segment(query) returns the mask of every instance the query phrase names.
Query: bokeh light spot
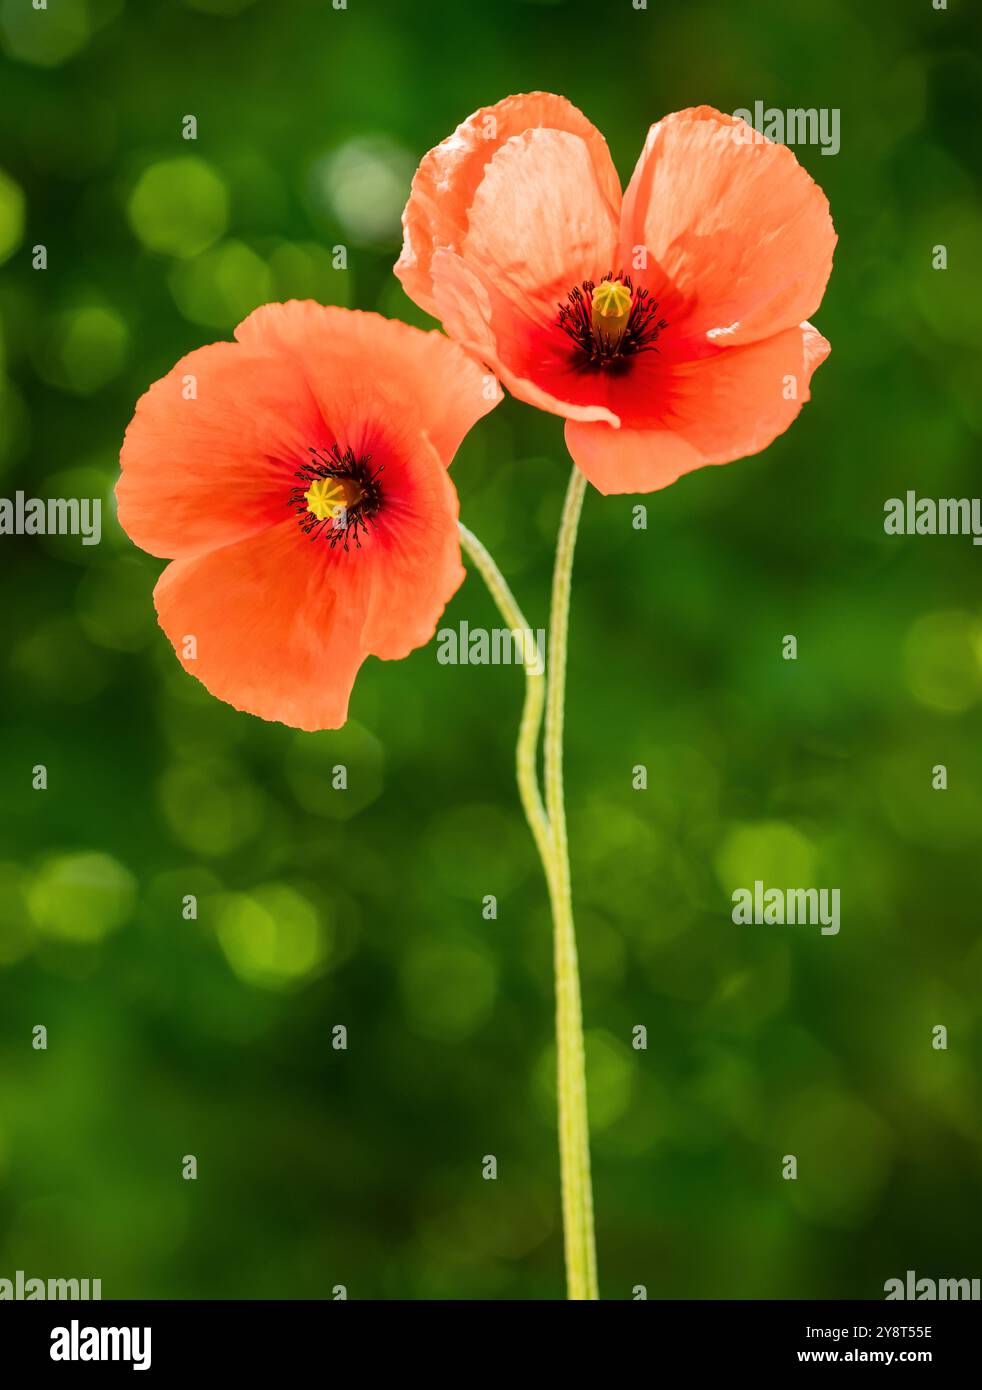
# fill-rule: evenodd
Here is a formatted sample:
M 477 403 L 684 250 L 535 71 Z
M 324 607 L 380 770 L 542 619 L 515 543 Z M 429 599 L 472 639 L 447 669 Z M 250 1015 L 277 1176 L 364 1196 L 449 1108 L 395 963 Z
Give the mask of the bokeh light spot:
M 970 613 L 953 610 L 930 613 L 917 619 L 907 632 L 904 643 L 904 663 L 908 687 L 918 701 L 934 709 L 949 713 L 962 713 L 976 702 L 982 689 L 982 644 L 979 625 Z
M 389 245 L 400 241 L 401 217 L 416 164 L 407 150 L 387 137 L 363 137 L 349 141 L 316 162 L 311 170 L 310 183 L 312 201 L 319 212 L 335 219 L 354 242 L 367 245 Z
M 147 249 L 168 256 L 188 258 L 198 255 L 216 242 L 225 233 L 228 217 L 228 194 L 224 182 L 208 163 L 194 155 L 157 162 L 144 171 L 131 194 L 127 213 L 134 232 Z
M 273 276 L 263 259 L 240 241 L 229 240 L 193 259 L 178 264 L 171 273 L 169 281 L 172 295 L 183 316 L 190 321 L 211 328 L 232 328 L 255 308 L 273 298 Z
M 762 880 L 768 887 L 813 887 L 817 853 L 812 842 L 793 826 L 780 820 L 735 825 L 729 829 L 717 853 L 715 862 L 718 876 L 725 889 L 729 892 L 738 887 L 751 888 L 756 880 Z
M 25 198 L 20 186 L 2 170 L 0 170 L 0 263 L 4 262 L 18 247 L 23 236 L 25 212 Z
M 100 389 L 119 374 L 126 361 L 130 340 L 128 327 L 120 315 L 108 306 L 88 305 L 62 314 L 57 318 L 40 367 L 45 379 L 55 385 L 81 395 L 88 395 Z
M 236 975 L 246 983 L 270 989 L 283 989 L 301 984 L 322 969 L 329 955 L 330 937 L 324 922 L 308 899 L 290 886 L 275 883 L 258 887 L 250 892 L 222 895 L 213 902 L 216 933 L 223 952 Z
M 0 0 L 0 36 L 5 51 L 13 58 L 42 67 L 54 67 L 60 65 L 80 51 L 88 41 L 92 30 L 89 0 L 74 0 L 70 3 L 59 3 L 55 0 L 44 11 L 35 9 L 29 0 Z
M 83 943 L 96 943 L 121 926 L 130 916 L 136 897 L 136 882 L 131 873 L 113 857 L 101 852 L 83 852 L 54 856 L 42 865 L 28 888 L 28 904 L 33 919 L 42 933 L 61 940 Z
M 217 856 L 231 852 L 255 836 L 263 824 L 263 800 L 259 792 L 234 765 L 225 762 L 210 761 L 174 765 L 163 774 L 158 789 L 161 810 L 176 841 L 199 854 Z

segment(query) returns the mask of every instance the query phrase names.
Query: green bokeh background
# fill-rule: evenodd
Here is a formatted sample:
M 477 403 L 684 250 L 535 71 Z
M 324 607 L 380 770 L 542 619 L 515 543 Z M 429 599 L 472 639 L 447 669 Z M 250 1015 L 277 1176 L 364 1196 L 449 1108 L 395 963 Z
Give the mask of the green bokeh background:
M 982 393 L 977 324 L 982 275 L 977 129 L 982 73 L 964 0 L 788 3 L 466 3 L 300 0 L 48 0 L 0 0 L 0 495 L 111 496 L 120 440 L 137 396 L 185 351 L 222 337 L 259 302 L 301 295 L 424 321 L 391 274 L 401 209 L 417 159 L 479 105 L 534 87 L 567 93 L 603 130 L 626 180 L 651 120 L 686 105 L 841 108 L 841 153 L 797 152 L 828 193 L 840 242 L 818 324 L 834 347 L 795 426 L 760 457 L 696 474 L 649 498 L 647 530 L 632 528 L 633 498 L 588 495 L 577 559 L 571 638 L 567 784 L 588 1046 L 602 1295 L 662 1297 L 879 1297 L 889 1276 L 979 1276 L 982 749 L 982 556 L 967 538 L 887 538 L 882 503 L 912 487 L 926 496 L 977 496 Z M 355 1298 L 542 1298 L 563 1294 L 554 1116 L 550 931 L 545 895 L 511 779 L 521 677 L 509 667 L 440 667 L 434 644 L 401 663 L 364 666 L 345 731 L 305 736 L 220 706 L 181 670 L 154 620 L 150 595 L 160 564 L 133 549 L 107 505 L 104 543 L 4 537 L 0 777 L 0 1275 L 101 1276 L 106 1297 L 328 1297 L 339 1283 Z M 545 623 L 550 557 L 567 471 L 560 421 L 509 400 L 471 434 L 453 467 L 465 518 L 494 552 L 536 627 Z M 732 925 L 729 893 L 755 880 L 841 888 L 842 931 Z M 494 626 L 490 602 L 471 574 L 446 619 Z M 349 791 L 331 790 L 330 769 L 348 765 Z M 798 661 L 781 659 L 783 635 L 798 636 Z M 948 1051 L 931 1049 L 933 1025 L 948 1026 Z M 483 1155 L 498 1157 L 498 1181 L 481 1180 Z M 197 1183 L 180 1178 L 185 1154 L 199 1160 Z M 181 918 L 187 893 L 200 898 L 198 921 Z M 498 920 L 482 920 L 484 895 L 498 895 Z M 331 1049 L 334 1025 L 348 1027 L 348 1051 Z M 631 1049 L 634 1025 L 648 1027 L 648 1051 Z M 948 766 L 948 791 L 930 788 L 937 763 Z M 35 1024 L 48 1027 L 47 1052 L 30 1047 Z M 48 270 L 31 269 L 35 244 L 48 246 Z M 799 1161 L 797 1182 L 780 1178 L 786 1153 Z M 936 244 L 948 246 L 948 271 L 931 269 Z M 647 765 L 648 790 L 632 789 L 634 765 Z

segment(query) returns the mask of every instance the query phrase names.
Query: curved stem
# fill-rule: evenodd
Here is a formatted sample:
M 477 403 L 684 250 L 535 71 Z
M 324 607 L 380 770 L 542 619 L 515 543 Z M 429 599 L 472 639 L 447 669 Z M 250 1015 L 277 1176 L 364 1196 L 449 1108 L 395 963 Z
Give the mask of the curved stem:
M 524 813 L 531 829 L 548 882 L 552 875 L 552 840 L 539 788 L 537 769 L 537 748 L 545 700 L 545 675 L 528 644 L 523 641 L 522 648 L 526 677 L 526 688 L 516 753 L 517 780 Z M 463 523 L 458 523 L 461 545 L 477 567 L 508 627 L 523 633 L 531 631 L 522 612 L 507 583 L 487 549 Z
M 516 756 L 518 783 L 522 804 L 539 852 L 547 882 L 554 924 L 559 1130 L 564 1239 L 568 1297 L 579 1301 L 598 1298 L 581 1003 L 572 903 L 563 785 L 562 753 L 570 590 L 575 540 L 587 480 L 575 467 L 568 488 L 558 540 L 553 582 L 548 655 L 548 686 L 528 644 L 523 643 L 526 689 Z M 461 545 L 478 569 L 510 630 L 531 631 L 517 602 L 489 552 L 467 527 L 459 523 Z M 540 795 L 537 768 L 537 744 L 546 705 L 545 760 L 546 803 Z
M 548 684 L 544 755 L 546 812 L 553 840 L 553 872 L 549 879 L 553 909 L 556 994 L 559 1131 L 568 1298 L 580 1300 L 598 1299 L 581 997 L 573 912 L 563 781 L 563 742 L 570 593 L 575 544 L 586 484 L 585 476 L 574 466 L 567 491 L 557 543 L 549 633 Z

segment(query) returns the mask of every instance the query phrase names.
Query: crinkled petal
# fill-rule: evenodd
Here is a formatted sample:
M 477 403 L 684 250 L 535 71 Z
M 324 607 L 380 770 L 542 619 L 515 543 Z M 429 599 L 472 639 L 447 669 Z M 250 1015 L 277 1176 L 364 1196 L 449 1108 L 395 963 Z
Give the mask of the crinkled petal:
M 622 246 L 625 257 L 644 246 L 649 262 L 649 282 L 670 309 L 666 351 L 675 343 L 721 333 L 730 346 L 757 341 L 801 323 L 817 309 L 828 281 L 836 239 L 826 197 L 788 147 L 762 139 L 744 122 L 706 106 L 671 114 L 652 127 L 624 198 L 622 213 Z
M 508 140 L 487 165 L 469 212 L 467 230 L 459 246 L 461 257 L 478 266 L 492 282 L 503 284 L 512 298 L 540 306 L 551 317 L 573 287 L 587 279 L 598 280 L 613 269 L 619 234 L 620 189 L 613 200 L 596 178 L 589 148 L 580 137 L 561 131 L 534 129 Z
M 592 168 L 591 180 L 611 207 L 619 207 L 620 185 L 604 138 L 586 117 L 565 98 L 547 93 L 538 92 L 511 97 L 476 112 L 423 158 L 413 181 L 410 198 L 403 215 L 404 246 L 395 270 L 410 297 L 428 312 L 437 315 L 430 265 L 437 248 L 459 249 L 467 231 L 470 210 L 487 165 L 506 142 L 531 130 L 563 131 L 582 141 Z

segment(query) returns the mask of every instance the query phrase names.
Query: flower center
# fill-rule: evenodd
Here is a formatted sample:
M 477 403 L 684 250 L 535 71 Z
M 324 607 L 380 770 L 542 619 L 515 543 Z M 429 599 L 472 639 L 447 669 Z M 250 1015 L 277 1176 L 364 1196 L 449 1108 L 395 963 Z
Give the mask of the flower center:
M 668 325 L 666 320 L 657 318 L 658 302 L 651 299 L 647 289 L 634 290 L 630 276 L 610 272 L 598 285 L 588 280 L 571 291 L 564 304 L 559 306 L 558 325 L 574 343 L 577 357 L 587 365 L 603 368 L 623 363 L 624 359 L 641 352 L 657 349 L 655 344 L 661 333 Z
M 336 442 L 327 453 L 310 447 L 311 460 L 300 468 L 295 475 L 301 484 L 290 491 L 288 502 L 297 515 L 300 528 L 311 540 L 321 537 L 328 540 L 332 549 L 340 542 L 346 552 L 352 540 L 361 549 L 361 536 L 373 526 L 382 501 L 382 490 L 378 480 L 383 468 L 370 469 L 371 454 L 358 458 L 349 447 L 343 451 Z
M 319 520 L 334 520 L 354 506 L 361 500 L 362 494 L 361 488 L 352 480 L 329 478 L 312 483 L 304 497 L 307 505 L 307 511 Z

